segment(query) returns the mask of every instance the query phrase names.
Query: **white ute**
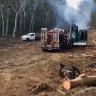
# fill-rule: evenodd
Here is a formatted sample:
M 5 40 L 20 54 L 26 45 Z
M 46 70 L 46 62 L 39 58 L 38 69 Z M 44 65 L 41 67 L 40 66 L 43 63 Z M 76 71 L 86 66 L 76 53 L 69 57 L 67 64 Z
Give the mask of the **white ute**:
M 29 33 L 27 34 L 22 36 L 21 39 L 25 41 L 28 40 L 35 40 L 35 33 Z

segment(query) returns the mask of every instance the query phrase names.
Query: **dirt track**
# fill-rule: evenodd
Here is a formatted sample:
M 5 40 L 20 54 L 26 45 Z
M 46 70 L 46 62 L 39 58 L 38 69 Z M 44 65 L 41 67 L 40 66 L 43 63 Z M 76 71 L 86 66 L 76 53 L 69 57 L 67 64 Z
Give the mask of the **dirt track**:
M 62 79 L 60 78 L 58 74 L 59 72 L 59 64 L 62 63 L 66 64 L 67 65 L 73 65 L 79 68 L 82 73 L 83 68 L 84 70 L 88 64 L 96 62 L 96 45 L 93 44 L 95 44 L 94 41 L 95 35 L 96 37 L 95 31 L 88 33 L 90 34 L 88 38 L 89 38 L 87 47 L 75 47 L 71 49 L 73 50 L 65 50 L 61 52 L 42 52 L 41 48 L 40 47 L 40 42 L 25 42 L 18 40 L 7 40 L 9 41 L 1 40 L 0 43 L 0 96 L 42 96 L 63 96 L 56 91 L 61 83 Z M 78 89 L 74 89 L 69 92 L 65 93 L 68 94 L 65 96 L 71 96 Z M 46 84 L 45 88 L 41 88 L 42 86 L 40 85 L 44 84 L 42 85 Z M 73 95 L 76 96 L 86 96 L 84 95 Z M 40 90 L 38 88 L 39 86 L 42 90 Z M 92 94 L 96 93 L 95 90 Z M 79 90 L 82 90 L 82 88 L 79 88 Z M 91 95 L 85 95 L 87 96 L 91 96 Z M 93 96 L 96 96 L 96 95 L 92 95 Z M 72 91 L 75 90 L 74 92 Z M 93 37 L 94 35 L 94 39 Z

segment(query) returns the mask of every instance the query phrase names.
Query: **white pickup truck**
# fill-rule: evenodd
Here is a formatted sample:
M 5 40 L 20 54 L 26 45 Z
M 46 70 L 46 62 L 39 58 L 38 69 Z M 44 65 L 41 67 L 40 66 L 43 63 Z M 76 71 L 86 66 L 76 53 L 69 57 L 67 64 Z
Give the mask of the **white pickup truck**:
M 28 34 L 21 36 L 21 40 L 27 41 L 26 40 L 28 41 L 31 40 L 35 40 L 36 38 L 36 37 L 35 33 L 28 33 Z

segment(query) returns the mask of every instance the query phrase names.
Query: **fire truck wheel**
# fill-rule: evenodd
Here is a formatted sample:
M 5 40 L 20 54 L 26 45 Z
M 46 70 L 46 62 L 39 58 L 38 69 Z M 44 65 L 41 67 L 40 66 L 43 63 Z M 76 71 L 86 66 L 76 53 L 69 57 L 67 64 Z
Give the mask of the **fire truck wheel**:
M 69 40 L 67 44 L 67 48 L 70 49 L 72 48 L 72 44 L 73 45 L 71 40 Z
M 29 41 L 31 39 L 28 38 L 25 40 Z

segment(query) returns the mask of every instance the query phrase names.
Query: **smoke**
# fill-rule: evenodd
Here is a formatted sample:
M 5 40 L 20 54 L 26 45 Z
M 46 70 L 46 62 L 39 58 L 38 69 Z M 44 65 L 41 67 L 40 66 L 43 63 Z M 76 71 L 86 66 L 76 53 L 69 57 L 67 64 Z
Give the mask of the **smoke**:
M 91 21 L 91 19 L 92 13 L 94 9 L 94 4 L 93 0 L 49 0 L 49 2 L 48 3 L 54 8 L 61 18 L 63 18 L 63 20 L 67 22 L 69 24 L 76 24 L 79 28 L 80 29 L 87 29 Z

